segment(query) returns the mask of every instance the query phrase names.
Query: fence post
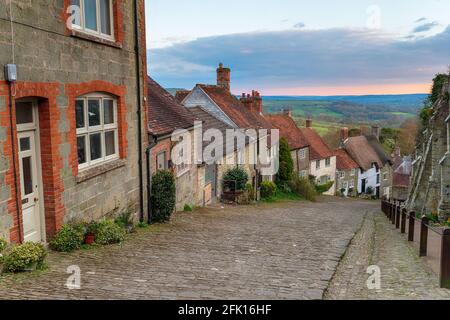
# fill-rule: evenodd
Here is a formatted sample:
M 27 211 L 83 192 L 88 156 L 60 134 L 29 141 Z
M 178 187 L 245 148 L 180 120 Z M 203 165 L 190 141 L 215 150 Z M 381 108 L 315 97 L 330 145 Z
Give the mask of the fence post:
M 391 222 L 394 226 L 395 222 L 397 208 L 397 204 L 395 199 L 392 207 L 391 216 Z
M 427 247 L 428 229 L 429 219 L 426 217 L 422 217 L 421 221 L 420 242 L 420 254 L 418 254 L 422 257 L 427 255 Z
M 401 206 L 399 202 L 396 210 L 396 229 L 399 229 L 400 227 L 400 220 L 401 210 Z
M 406 231 L 406 208 L 404 208 L 402 209 L 401 220 L 401 232 L 403 235 Z
M 414 242 L 414 238 L 415 222 L 415 217 L 416 213 L 413 211 L 412 210 L 409 214 L 409 220 L 408 237 L 408 241 L 412 242 L 413 240 Z
M 445 288 L 450 289 L 450 228 L 449 230 L 448 228 L 443 231 L 442 238 L 441 252 L 440 283 L 441 288 Z

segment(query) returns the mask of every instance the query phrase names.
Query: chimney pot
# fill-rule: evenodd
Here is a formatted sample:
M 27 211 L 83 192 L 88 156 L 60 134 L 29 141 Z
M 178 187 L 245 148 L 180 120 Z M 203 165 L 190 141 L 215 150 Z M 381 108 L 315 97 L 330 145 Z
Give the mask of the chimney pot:
M 340 137 L 342 142 L 346 141 L 349 137 L 349 129 L 346 127 L 345 127 L 341 128 L 341 130 Z
M 217 71 L 217 86 L 218 86 L 227 90 L 228 91 L 230 91 L 231 75 L 231 70 L 228 68 L 224 68 L 222 63 L 220 63 L 218 68 Z
M 313 120 L 311 119 L 307 119 L 306 122 L 306 128 L 312 128 Z
M 375 125 L 373 126 L 372 127 L 372 135 L 376 137 L 378 141 L 380 138 L 380 127 Z

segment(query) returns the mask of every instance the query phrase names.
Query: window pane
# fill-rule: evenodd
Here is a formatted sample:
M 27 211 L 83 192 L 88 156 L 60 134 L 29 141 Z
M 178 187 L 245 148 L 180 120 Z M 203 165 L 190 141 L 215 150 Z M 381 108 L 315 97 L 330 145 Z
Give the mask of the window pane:
M 114 131 L 110 131 L 105 133 L 105 148 L 106 156 L 110 156 L 115 154 L 115 133 Z
M 21 138 L 20 141 L 20 151 L 26 151 L 31 150 L 30 142 L 30 138 L 28 137 L 24 138 Z
M 33 193 L 33 185 L 32 174 L 31 157 L 26 157 L 22 159 L 23 180 L 25 196 Z
M 91 161 L 99 159 L 102 157 L 101 137 L 101 135 L 99 132 L 98 134 L 94 134 L 90 135 L 90 149 Z
M 82 164 L 86 163 L 86 141 L 85 136 L 80 136 L 82 137 L 77 137 L 77 142 L 78 160 L 78 164 Z
M 104 124 L 113 124 L 114 122 L 114 107 L 113 100 L 103 100 L 104 108 Z
M 33 123 L 33 115 L 32 102 L 16 102 L 16 123 L 18 124 L 22 124 Z
M 76 100 L 76 128 L 84 128 L 85 126 L 85 121 L 84 104 L 84 100 Z
M 111 27 L 110 6 L 110 0 L 100 0 L 100 6 L 101 28 L 101 32 L 104 34 L 111 35 Z
M 100 119 L 100 104 L 99 100 L 88 100 L 89 116 L 89 126 L 98 126 L 101 124 Z
M 84 0 L 84 7 L 85 23 L 85 27 L 92 30 L 97 31 L 97 11 L 96 0 Z
M 80 0 L 71 0 L 71 6 L 75 6 L 79 8 L 77 9 L 73 9 L 71 13 L 71 20 L 73 25 L 81 26 L 81 11 Z

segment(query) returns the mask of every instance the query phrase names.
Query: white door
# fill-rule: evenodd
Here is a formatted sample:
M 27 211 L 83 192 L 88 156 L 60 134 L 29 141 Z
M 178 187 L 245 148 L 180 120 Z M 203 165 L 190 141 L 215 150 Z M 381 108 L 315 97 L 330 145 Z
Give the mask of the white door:
M 42 223 L 41 207 L 40 203 L 41 185 L 39 168 L 40 160 L 39 154 L 37 117 L 36 106 L 30 102 L 28 103 L 17 103 L 16 106 L 18 118 L 17 129 L 18 127 L 18 152 L 20 175 L 21 199 L 23 226 L 24 242 L 32 241 L 39 242 L 43 240 Z M 24 123 L 20 121 L 20 113 L 22 113 L 22 120 L 24 119 L 23 114 L 29 112 L 33 115 L 27 117 L 28 121 Z

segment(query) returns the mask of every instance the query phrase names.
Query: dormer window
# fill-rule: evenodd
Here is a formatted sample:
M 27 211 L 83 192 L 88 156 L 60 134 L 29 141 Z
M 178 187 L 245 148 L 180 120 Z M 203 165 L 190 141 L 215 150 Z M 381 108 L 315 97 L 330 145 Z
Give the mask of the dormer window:
M 71 5 L 80 7 L 79 8 L 80 17 L 72 20 L 72 28 L 97 36 L 113 40 L 114 36 L 114 32 L 113 28 L 114 24 L 113 17 L 113 0 L 71 0 Z

